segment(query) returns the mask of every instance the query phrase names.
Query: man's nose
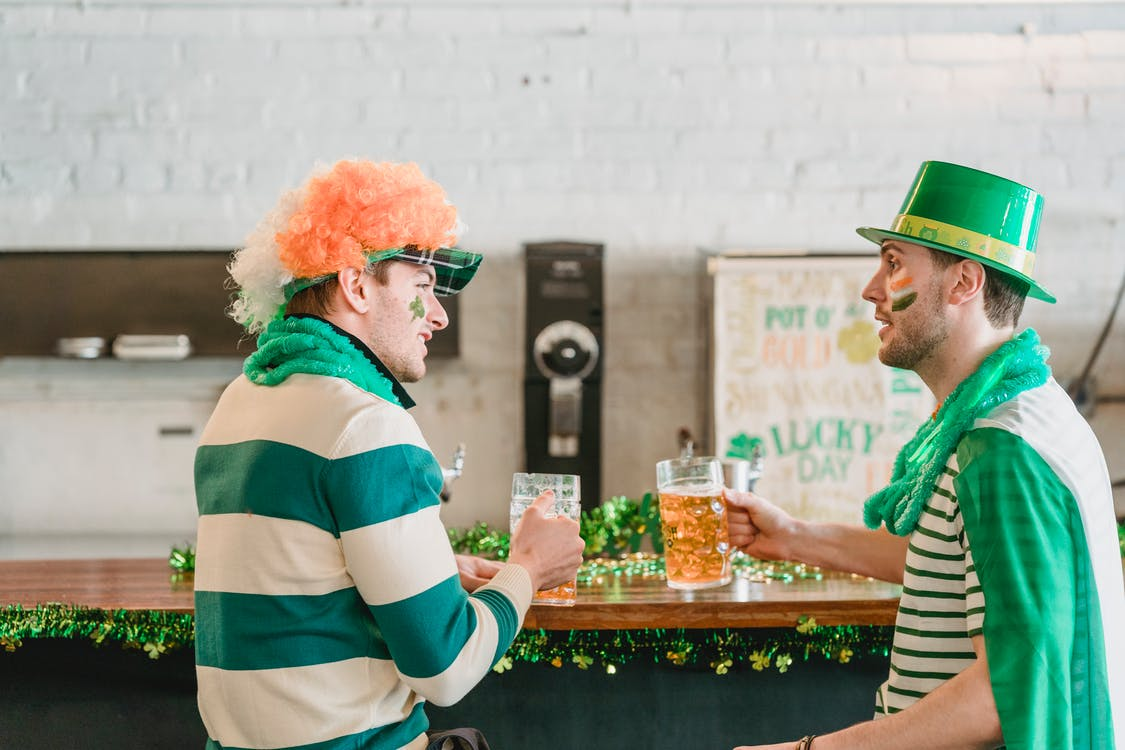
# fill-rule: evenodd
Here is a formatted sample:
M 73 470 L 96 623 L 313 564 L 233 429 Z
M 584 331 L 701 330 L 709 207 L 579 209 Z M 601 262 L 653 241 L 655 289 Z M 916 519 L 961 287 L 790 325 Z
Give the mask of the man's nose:
M 862 291 L 861 295 L 863 299 L 869 302 L 876 303 L 885 297 L 884 280 L 882 272 L 876 272 L 868 282 Z
M 446 311 L 438 298 L 433 296 L 430 308 L 430 314 L 428 317 L 430 324 L 434 330 L 441 330 L 448 326 L 449 320 Z

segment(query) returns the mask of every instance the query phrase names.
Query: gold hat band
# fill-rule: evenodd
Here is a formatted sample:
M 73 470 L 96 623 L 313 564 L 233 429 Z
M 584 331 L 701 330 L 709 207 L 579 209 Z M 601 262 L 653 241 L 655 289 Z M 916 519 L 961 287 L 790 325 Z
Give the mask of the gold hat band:
M 995 238 L 957 226 L 909 214 L 898 214 L 892 224 L 890 230 L 922 240 L 937 243 L 988 259 L 1031 278 L 1036 258 L 1035 253 Z

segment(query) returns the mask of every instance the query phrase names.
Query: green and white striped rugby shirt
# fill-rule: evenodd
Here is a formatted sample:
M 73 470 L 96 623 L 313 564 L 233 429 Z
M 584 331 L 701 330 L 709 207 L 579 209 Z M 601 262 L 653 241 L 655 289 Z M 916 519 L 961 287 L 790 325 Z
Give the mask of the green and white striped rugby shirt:
M 897 617 L 889 678 L 879 689 L 876 700 L 877 714 L 891 714 L 906 708 L 970 665 L 975 659 L 971 637 L 982 632 L 984 613 L 984 596 L 977 578 L 953 485 L 953 479 L 958 473 L 957 456 L 953 453 L 909 540 L 901 601 Z
M 442 472 L 414 420 L 404 409 L 339 378 L 296 373 L 274 387 L 255 385 L 242 375 L 227 388 L 203 434 L 195 462 L 199 520 L 195 579 L 196 655 L 200 712 L 209 735 L 208 749 L 418 750 L 426 746 L 425 700 L 448 706 L 466 694 L 504 654 L 518 631 L 532 597 L 529 575 L 518 565 L 507 565 L 487 584 L 468 596 L 461 586 L 455 557 L 438 511 Z

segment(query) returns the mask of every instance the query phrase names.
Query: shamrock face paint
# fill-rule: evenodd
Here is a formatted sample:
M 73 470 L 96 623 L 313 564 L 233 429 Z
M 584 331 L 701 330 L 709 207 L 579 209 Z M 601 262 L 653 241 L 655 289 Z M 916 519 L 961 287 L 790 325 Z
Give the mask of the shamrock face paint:
M 414 320 L 424 317 L 426 312 L 425 307 L 420 297 L 421 296 L 416 296 L 409 305 L 409 308 L 413 316 Z
M 890 287 L 891 307 L 892 311 L 896 312 L 904 310 L 911 306 L 917 300 L 917 292 L 913 286 L 913 280 L 911 276 L 903 279 L 891 282 Z

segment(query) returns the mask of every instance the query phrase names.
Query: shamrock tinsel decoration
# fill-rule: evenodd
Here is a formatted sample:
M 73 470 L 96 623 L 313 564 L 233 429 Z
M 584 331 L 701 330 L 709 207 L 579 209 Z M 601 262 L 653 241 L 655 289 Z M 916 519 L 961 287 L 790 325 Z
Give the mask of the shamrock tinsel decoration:
M 585 556 L 604 555 L 608 556 L 639 552 L 645 540 L 649 540 L 653 553 L 663 553 L 663 540 L 660 532 L 659 503 L 656 494 L 646 493 L 640 501 L 621 496 L 613 497 L 600 506 L 581 513 L 580 534 L 586 543 Z M 509 532 L 493 529 L 481 522 L 467 529 L 451 529 L 447 532 L 455 553 L 472 554 L 503 560 L 507 558 L 510 538 Z
M 480 522 L 467 529 L 448 529 L 447 533 L 452 547 L 456 553 L 477 555 L 483 557 L 500 560 L 506 560 L 509 553 L 510 533 L 492 529 L 485 522 Z
M 143 650 L 152 660 L 169 651 L 194 644 L 194 617 L 190 614 L 145 610 L 103 610 L 63 604 L 41 604 L 29 609 L 16 604 L 0 608 L 0 648 L 13 652 L 27 638 L 85 638 L 100 646 L 107 641 L 118 641 L 123 647 Z
M 169 557 L 169 567 L 178 573 L 183 573 L 194 572 L 195 566 L 195 551 L 191 544 L 186 543 L 181 547 L 173 547 Z
M 507 653 L 493 669 L 499 673 L 514 669 L 517 662 L 542 663 L 558 668 L 569 666 L 583 670 L 599 667 L 609 674 L 615 674 L 620 667 L 638 659 L 658 663 L 664 662 L 679 667 L 705 666 L 719 676 L 745 667 L 761 672 L 775 667 L 779 673 L 787 673 L 798 662 L 818 658 L 844 663 L 863 656 L 888 657 L 893 628 L 886 626 L 816 626 L 814 618 L 802 617 L 800 627 L 793 629 L 687 630 L 683 629 L 657 629 L 602 631 L 521 631 Z
M 586 543 L 586 555 L 612 555 L 639 552 L 646 538 L 650 540 L 653 552 L 663 553 L 663 539 L 660 531 L 659 502 L 656 494 L 646 493 L 639 502 L 624 496 L 615 496 L 596 508 L 582 513 L 580 533 Z

